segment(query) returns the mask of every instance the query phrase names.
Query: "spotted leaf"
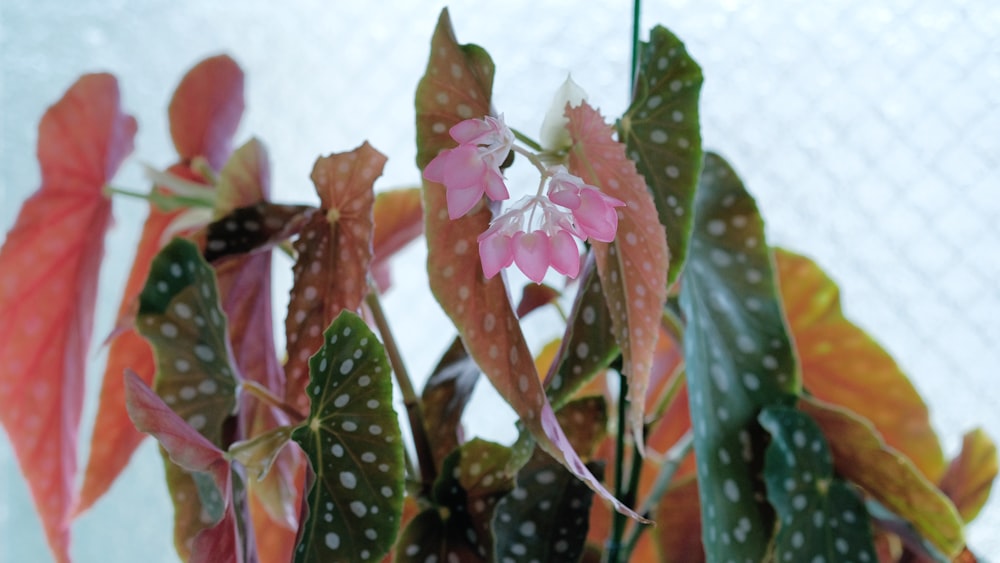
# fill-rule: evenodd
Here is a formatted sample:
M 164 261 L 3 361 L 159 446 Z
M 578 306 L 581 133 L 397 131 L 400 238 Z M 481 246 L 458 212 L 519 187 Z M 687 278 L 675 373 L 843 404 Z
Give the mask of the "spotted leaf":
M 38 153 L 42 179 L 41 188 L 23 204 L 13 228 L 8 232 L 0 252 L 0 353 L 5 367 L 0 371 L 0 416 L 39 513 L 50 548 L 58 561 L 68 561 L 70 511 L 75 501 L 73 482 L 76 470 L 76 444 L 100 263 L 102 258 L 104 236 L 111 219 L 111 203 L 102 190 L 132 149 L 136 120 L 120 111 L 118 84 L 112 75 L 97 74 L 80 77 L 58 102 L 48 109 L 39 124 Z
M 608 366 L 621 353 L 612 331 L 612 323 L 592 253 L 589 253 L 583 269 L 577 293 L 560 347 L 546 377 L 546 387 L 549 398 L 556 409 L 564 404 L 582 387 Z
M 780 522 L 775 540 L 775 561 L 876 561 L 871 524 L 859 494 L 848 483 L 834 477 L 830 451 L 821 431 L 809 416 L 792 408 L 771 406 L 764 409 L 757 418 L 772 437 L 766 451 L 764 473 L 767 489 L 767 498 L 777 511 Z M 749 530 L 750 523 L 749 519 L 741 521 L 731 532 L 733 539 L 739 543 Z M 723 531 L 723 543 L 730 534 Z
M 965 522 L 970 522 L 976 517 L 988 498 L 998 471 L 997 448 L 987 434 L 979 428 L 964 434 L 961 453 L 951 462 L 939 485 L 940 489 L 952 500 Z
M 245 254 L 272 247 L 287 240 L 302 230 L 312 217 L 316 209 L 309 206 L 301 205 L 278 204 L 263 201 L 244 207 L 236 208 L 224 216 L 209 224 L 206 230 L 206 243 L 205 258 L 213 262 L 229 256 Z
M 322 330 L 343 310 L 356 311 L 368 290 L 367 278 L 372 257 L 374 181 L 381 173 L 387 158 L 366 142 L 353 151 L 321 157 L 316 162 L 311 176 L 321 200 L 321 212 L 315 214 L 308 220 L 295 244 L 298 256 L 293 269 L 294 279 L 286 322 L 288 360 L 285 366 L 287 381 L 287 401 L 303 410 L 308 409 L 309 399 L 304 390 L 308 382 L 307 361 L 322 345 Z
M 497 504 L 492 524 L 495 537 L 494 561 L 577 561 L 582 554 L 588 530 L 588 516 L 594 492 L 544 452 L 536 449 L 536 454 L 517 474 L 516 487 Z M 601 466 L 592 464 L 592 473 L 602 474 Z
M 226 328 L 226 318 L 220 307 L 215 275 L 194 244 L 182 239 L 176 239 L 161 251 L 153 261 L 149 277 L 140 297 L 137 328 L 153 347 L 157 368 L 155 390 L 184 420 L 220 448 L 224 445 L 222 430 L 224 421 L 235 412 L 236 404 L 235 392 L 237 381 Z
M 309 396 L 312 400 L 309 418 L 293 432 L 292 437 L 305 451 L 316 477 L 307 499 L 309 514 L 301 530 L 294 561 L 371 561 L 380 559 L 393 544 L 399 526 L 403 497 L 403 446 L 396 414 L 392 406 L 391 372 L 382 346 L 362 320 L 352 313 L 344 312 L 326 329 L 322 348 L 310 360 Z
M 628 422 L 637 445 L 642 452 L 644 446 L 643 433 L 646 395 L 663 307 L 666 300 L 669 258 L 664 229 L 657 216 L 655 206 L 643 179 L 625 155 L 625 147 L 612 139 L 612 128 L 605 124 L 599 113 L 584 102 L 580 107 L 567 109 L 568 127 L 573 144 L 569 154 L 569 169 L 589 184 L 599 187 L 603 192 L 626 203 L 625 207 L 618 208 L 619 221 L 617 235 L 611 243 L 593 241 L 593 250 L 616 341 L 621 348 L 623 359 L 623 373 L 628 377 Z
M 763 433 L 756 423 L 757 412 L 766 405 L 792 403 L 799 386 L 791 343 L 785 330 L 761 218 L 755 204 L 732 169 L 721 157 L 708 153 L 694 205 L 695 217 L 687 263 L 682 274 L 680 304 L 687 325 L 684 342 L 690 409 L 694 430 L 705 549 L 708 561 L 761 559 L 766 551 L 773 520 L 772 510 L 763 499 L 764 485 L 758 476 L 763 463 Z M 745 530 L 744 541 L 725 543 L 721 538 L 737 529 Z
M 124 405 L 124 391 L 121 375 L 126 368 L 134 370 L 145 383 L 152 384 L 155 369 L 152 352 L 148 344 L 132 327 L 138 298 L 147 277 L 153 258 L 170 238 L 168 234 L 176 229 L 176 221 L 185 213 L 185 209 L 165 211 L 151 204 L 142 232 L 118 313 L 119 332 L 111 338 L 87 467 L 76 512 L 83 512 L 105 493 L 123 469 L 142 438 L 129 420 Z M 231 139 L 238 125 L 244 105 L 243 74 L 237 64 L 227 56 L 217 56 L 202 61 L 190 70 L 180 82 L 170 104 L 171 134 L 181 160 L 169 169 L 170 174 L 195 183 L 206 183 L 205 179 L 191 168 L 192 160 L 199 156 L 207 159 L 216 170 L 228 156 Z M 165 193 L 164 188 L 156 185 L 153 193 Z
M 423 563 L 428 560 L 447 561 L 456 557 L 462 562 L 488 561 L 493 548 L 493 535 L 490 525 L 496 505 L 514 486 L 513 480 L 506 472 L 511 450 L 501 445 L 475 438 L 453 451 L 445 460 L 433 488 L 433 507 L 420 514 L 409 524 L 397 543 L 396 561 L 403 562 Z
M 562 430 L 546 397 L 531 359 L 531 354 L 510 304 L 502 277 L 484 278 L 478 253 L 477 236 L 488 228 L 493 214 L 484 206 L 479 206 L 463 217 L 453 221 L 448 218 L 444 186 L 424 181 L 425 231 L 428 244 L 428 273 L 432 292 L 458 330 L 466 349 L 501 395 L 513 408 L 539 445 L 626 515 L 638 518 L 636 514 L 610 494 L 590 472 L 572 449 Z M 416 100 L 417 114 L 418 164 L 422 169 L 441 150 L 455 145 L 447 130 L 464 119 L 485 116 L 489 110 L 494 65 L 485 51 L 474 45 L 460 46 L 456 41 L 446 9 L 442 14 L 432 40 L 432 51 L 427 70 L 418 87 Z
M 807 258 L 784 250 L 776 250 L 775 255 L 783 304 L 801 367 L 803 385 L 813 395 L 822 400 L 845 407 L 872 422 L 887 444 L 908 456 L 928 479 L 936 482 L 944 473 L 945 461 L 938 439 L 930 423 L 928 409 L 916 390 L 888 353 L 861 329 L 846 318 L 841 310 L 838 287 L 816 264 Z
M 863 489 L 894 513 L 908 521 L 928 540 L 942 552 L 951 557 L 957 556 L 963 547 L 962 521 L 954 505 L 918 471 L 910 460 L 885 444 L 871 423 L 843 408 L 810 398 L 803 398 L 799 404 L 800 408 L 812 417 L 819 426 L 829 443 L 837 472 Z
M 651 31 L 650 40 L 639 44 L 636 86 L 632 103 L 619 123 L 620 136 L 627 148 L 627 153 L 645 179 L 653 197 L 660 221 L 665 227 L 671 258 L 667 283 L 674 283 L 685 261 L 693 217 L 693 202 L 702 163 L 702 151 L 698 108 L 700 91 L 703 80 L 701 69 L 688 53 L 682 42 L 667 29 L 657 26 Z
M 421 405 L 427 432 L 436 466 L 440 468 L 445 458 L 460 445 L 462 438 L 461 418 L 481 373 L 480 369 L 468 355 L 460 339 L 456 338 L 439 362 L 425 386 L 421 396 Z
M 596 447 L 605 437 L 607 433 L 608 416 L 606 399 L 602 396 L 590 396 L 576 399 L 567 403 L 556 411 L 556 415 L 561 427 L 565 429 L 567 436 L 574 450 L 581 453 L 585 458 L 590 456 Z
M 374 222 L 372 272 L 380 291 L 387 291 L 392 282 L 389 273 L 389 259 L 396 253 L 422 234 L 424 222 L 420 188 L 408 188 L 377 193 L 373 210 Z

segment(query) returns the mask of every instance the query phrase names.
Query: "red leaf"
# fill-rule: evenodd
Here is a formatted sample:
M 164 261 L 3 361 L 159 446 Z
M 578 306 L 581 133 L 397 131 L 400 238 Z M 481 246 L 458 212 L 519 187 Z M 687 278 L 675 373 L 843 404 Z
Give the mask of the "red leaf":
M 568 128 L 573 144 L 569 154 L 569 170 L 589 184 L 596 186 L 609 195 L 625 202 L 626 206 L 618 209 L 619 221 L 617 236 L 612 243 L 592 242 L 600 277 L 611 316 L 614 335 L 622 350 L 625 374 L 628 378 L 629 423 L 637 445 L 642 450 L 645 400 L 667 289 L 667 273 L 669 261 L 664 227 L 660 224 L 655 206 L 642 176 L 637 173 L 634 163 L 626 158 L 624 145 L 613 140 L 613 131 L 596 110 L 584 104 L 567 110 Z
M 231 143 L 244 109 L 244 75 L 237 63 L 227 56 L 219 55 L 200 62 L 187 73 L 178 86 L 169 106 L 170 130 L 177 151 L 183 161 L 188 162 L 196 156 L 204 156 L 216 171 L 225 163 L 231 151 Z
M 323 344 L 322 332 L 342 310 L 357 311 L 368 290 L 367 277 L 372 256 L 373 212 L 374 199 L 373 184 L 382 171 L 387 158 L 367 143 L 350 152 L 334 154 L 317 160 L 311 176 L 321 201 L 321 213 L 313 214 L 294 245 L 299 257 L 293 269 L 294 281 L 286 322 L 288 360 L 285 366 L 287 381 L 286 400 L 301 410 L 309 410 L 309 400 L 304 391 L 309 378 L 308 360 Z
M 25 203 L 0 253 L 0 356 L 5 362 L 0 374 L 0 420 L 8 433 L 42 519 L 49 545 L 59 561 L 68 561 L 69 511 L 74 501 L 73 482 L 76 471 L 76 443 L 100 262 L 102 257 L 104 235 L 110 221 L 111 205 L 101 191 L 133 147 L 136 121 L 120 110 L 118 84 L 112 75 L 83 75 L 43 117 L 39 127 L 38 157 L 42 176 L 42 188 Z
M 468 214 L 454 221 L 449 219 L 443 185 L 424 181 L 425 229 L 428 245 L 428 270 L 432 292 L 457 328 L 469 353 L 505 400 L 510 404 L 542 448 L 621 512 L 637 519 L 641 518 L 613 496 L 584 465 L 564 434 L 546 397 L 516 316 L 510 304 L 502 275 L 485 280 L 478 254 L 477 236 L 488 228 L 492 214 L 486 206 L 478 205 Z M 464 119 L 484 116 L 489 112 L 493 65 L 485 51 L 473 45 L 460 46 L 456 41 L 446 9 L 440 17 L 432 42 L 432 51 L 427 70 L 417 89 L 418 164 L 423 168 L 441 149 L 453 147 L 455 143 L 447 134 L 448 129 Z
M 153 258 L 166 242 L 165 235 L 173 222 L 183 211 L 164 212 L 151 205 L 143 230 L 119 310 L 118 323 L 123 329 L 111 339 L 91 445 L 90 455 L 75 515 L 84 512 L 105 493 L 124 468 L 143 437 L 133 426 L 126 414 L 121 374 L 126 367 L 135 371 L 143 382 L 151 385 L 155 369 L 152 352 L 147 342 L 131 328 L 137 297 L 142 290 Z M 183 161 L 188 163 L 196 156 L 203 155 L 217 169 L 228 154 L 231 141 L 243 109 L 243 73 L 229 57 L 219 56 L 204 60 L 190 70 L 179 84 L 170 106 L 171 129 L 176 147 Z M 184 163 L 170 167 L 170 173 L 197 182 L 205 182 Z

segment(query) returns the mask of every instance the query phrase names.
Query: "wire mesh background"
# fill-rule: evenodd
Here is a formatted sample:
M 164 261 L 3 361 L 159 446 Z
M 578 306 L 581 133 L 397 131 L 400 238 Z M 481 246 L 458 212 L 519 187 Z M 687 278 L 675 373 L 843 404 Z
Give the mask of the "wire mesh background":
M 702 111 L 705 145 L 730 158 L 764 211 L 771 242 L 812 255 L 840 284 L 847 313 L 887 347 L 925 396 L 948 454 L 956 453 L 962 433 L 979 424 L 1000 439 L 1000 393 L 994 373 L 1000 361 L 1000 5 L 990 0 L 952 2 L 840 0 L 833 2 L 663 1 L 644 6 L 643 28 L 662 23 L 679 35 L 705 70 Z M 281 8 L 270 2 L 151 1 L 137 7 L 123 0 L 3 0 L 0 4 L 0 233 L 10 228 L 21 202 L 37 187 L 39 175 L 34 160 L 35 128 L 42 113 L 82 71 L 108 70 L 120 76 L 126 108 L 140 119 L 136 158 L 164 167 L 172 161 L 164 108 L 184 70 L 209 53 L 230 52 L 248 71 L 248 110 L 238 139 L 260 136 L 271 148 L 276 196 L 285 201 L 313 201 L 307 174 L 316 155 L 352 148 L 366 138 L 391 158 L 380 187 L 415 183 L 412 91 L 424 67 L 438 6 L 422 3 L 301 2 Z M 517 128 L 532 131 L 568 71 L 607 116 L 619 115 L 627 103 L 630 2 L 516 1 L 498 3 L 456 2 L 450 8 L 459 40 L 484 45 L 497 63 L 495 104 Z M 175 561 L 167 532 L 170 516 L 157 454 L 148 440 L 109 496 L 75 524 L 73 553 L 79 561 Z M 453 335 L 426 290 L 420 244 L 395 264 L 396 285 L 385 303 L 413 373 L 426 373 Z M 6 438 L 0 438 L 0 561 L 44 561 L 49 555 Z M 109 237 L 95 335 L 108 333 L 143 215 L 143 205 L 115 201 L 116 226 Z M 1000 502 L 994 499 L 969 531 L 970 545 L 985 556 L 1000 555 Z M 85 449 L 105 353 L 95 344 L 81 444 Z M 139 189 L 147 183 L 131 163 L 115 183 Z M 489 433 L 497 424 L 472 418 L 472 429 Z M 279 271 L 279 296 L 288 288 L 287 272 Z

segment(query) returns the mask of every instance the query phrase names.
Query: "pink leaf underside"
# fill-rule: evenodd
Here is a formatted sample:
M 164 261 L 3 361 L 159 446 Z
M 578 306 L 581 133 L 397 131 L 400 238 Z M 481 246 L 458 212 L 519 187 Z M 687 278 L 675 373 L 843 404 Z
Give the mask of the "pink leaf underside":
M 205 157 L 214 170 L 218 170 L 229 157 L 232 139 L 240 121 L 244 108 L 244 75 L 237 63 L 227 56 L 219 55 L 204 60 L 189 70 L 178 86 L 168 108 L 171 135 L 177 152 L 185 162 L 197 156 Z
M 103 254 L 103 239 L 110 220 L 111 205 L 101 191 L 132 149 L 137 122 L 120 110 L 117 80 L 109 74 L 83 75 L 43 117 L 39 127 L 38 155 L 43 185 L 23 206 L 12 230 L 7 234 L 0 256 L 0 353 L 5 366 L 0 372 L 0 419 L 9 436 L 43 522 L 48 542 L 58 561 L 68 561 L 69 513 L 74 500 L 73 481 L 76 471 L 76 443 L 100 262 Z
M 222 519 L 212 527 L 204 529 L 195 537 L 192 545 L 190 563 L 241 563 L 245 560 L 236 522 L 233 504 L 229 501 Z
M 75 514 L 84 512 L 105 493 L 125 467 L 144 436 L 135 429 L 125 410 L 123 381 L 121 375 L 125 367 L 134 370 L 146 384 L 152 384 L 155 368 L 152 351 L 147 342 L 131 328 L 137 297 L 143 288 L 152 260 L 166 241 L 164 235 L 182 211 L 164 212 L 151 205 L 119 310 L 118 323 L 121 328 L 111 338 L 91 445 L 91 450 Z M 191 69 L 179 83 L 170 106 L 171 132 L 182 161 L 187 162 L 197 156 L 204 156 L 216 170 L 228 156 L 231 140 L 243 112 L 243 74 L 234 61 L 223 55 L 204 60 Z M 170 173 L 195 182 L 205 181 L 182 162 L 170 168 Z
M 664 227 L 660 224 L 654 202 L 641 175 L 637 173 L 634 163 L 626 158 L 624 145 L 613 140 L 613 131 L 597 111 L 584 102 L 579 107 L 567 109 L 568 127 L 573 144 L 569 156 L 569 170 L 587 183 L 598 187 L 606 194 L 625 202 L 627 206 L 617 208 L 619 219 L 617 237 L 610 243 L 594 242 L 593 247 L 599 274 L 612 320 L 613 332 L 622 350 L 625 373 L 629 381 L 628 397 L 630 402 L 628 420 L 634 437 L 641 448 L 646 394 L 661 321 L 661 312 L 666 299 L 666 284 L 669 259 Z
M 366 142 L 353 151 L 335 154 L 318 159 L 311 175 L 321 202 L 321 211 L 311 217 L 294 244 L 299 256 L 293 269 L 294 280 L 286 322 L 288 360 L 285 366 L 287 381 L 286 400 L 304 412 L 309 409 L 309 399 L 305 393 L 309 375 L 308 360 L 323 344 L 322 332 L 342 310 L 357 311 L 368 289 L 367 278 L 372 257 L 373 209 L 374 202 L 373 183 L 382 171 L 387 158 Z
M 488 228 L 492 215 L 488 207 L 480 206 L 457 220 L 449 219 L 445 189 L 441 184 L 425 181 L 425 229 L 428 245 L 428 272 L 432 291 L 457 328 L 469 353 L 508 403 L 513 407 L 541 447 L 622 513 L 637 519 L 638 515 L 614 497 L 584 465 L 561 429 L 543 390 L 528 347 L 508 298 L 506 285 L 502 277 L 484 278 L 477 249 L 477 237 Z M 424 144 L 421 162 L 425 165 L 434 155 L 427 147 L 450 148 L 456 144 L 444 132 L 464 119 L 485 116 L 490 112 L 489 102 L 492 67 L 484 53 L 468 56 L 456 42 L 446 10 L 442 15 L 432 43 L 432 50 L 427 72 L 418 89 L 418 135 Z

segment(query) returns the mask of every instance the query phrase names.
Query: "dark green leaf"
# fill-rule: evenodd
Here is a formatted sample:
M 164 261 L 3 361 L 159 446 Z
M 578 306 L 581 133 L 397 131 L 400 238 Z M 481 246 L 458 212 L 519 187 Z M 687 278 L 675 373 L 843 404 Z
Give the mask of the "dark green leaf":
M 661 223 L 665 226 L 671 257 L 668 279 L 669 285 L 674 282 L 684 264 L 692 222 L 692 205 L 701 167 L 702 155 L 698 103 L 703 78 L 700 68 L 687 52 L 682 42 L 665 28 L 658 26 L 651 31 L 649 43 L 640 43 L 637 81 L 633 102 L 619 123 L 620 137 L 626 144 L 628 157 L 635 161 L 638 171 L 644 176 L 653 196 Z
M 828 445 L 819 428 L 807 415 L 790 407 L 766 407 L 757 418 L 772 437 L 766 452 L 765 473 L 767 497 L 778 513 L 780 523 L 775 542 L 776 561 L 868 561 L 873 563 L 877 560 L 869 517 L 859 495 L 850 484 L 834 477 L 832 459 Z M 737 543 L 746 533 L 746 526 L 733 529 L 732 536 Z
M 536 448 L 535 456 L 518 473 L 515 488 L 497 504 L 493 522 L 496 561 L 577 562 L 582 554 L 588 530 L 590 507 L 594 493 L 547 454 Z M 599 477 L 603 471 L 601 465 L 591 464 L 590 470 Z
M 504 446 L 475 438 L 451 453 L 446 459 L 433 489 L 434 507 L 422 513 L 410 523 L 397 544 L 396 561 L 423 563 L 435 556 L 439 562 L 451 561 L 457 556 L 459 561 L 486 561 L 493 548 L 493 536 L 490 525 L 497 504 L 513 487 L 513 480 L 506 472 L 510 457 L 510 450 Z
M 424 388 L 421 398 L 421 403 L 424 419 L 436 466 L 440 468 L 447 455 L 459 446 L 460 425 L 462 414 L 481 373 L 480 369 L 468 355 L 460 339 L 456 338 L 439 362 Z
M 703 540 L 708 561 L 761 559 L 766 552 L 774 519 L 771 507 L 764 501 L 764 485 L 759 476 L 763 463 L 763 433 L 755 421 L 758 411 L 766 405 L 792 403 L 799 386 L 793 353 L 783 322 L 762 221 L 755 204 L 732 169 L 720 157 L 708 153 L 695 203 L 695 218 L 687 264 L 682 277 L 680 302 L 687 325 L 684 344 L 691 416 L 694 430 L 703 526 Z M 746 531 L 742 541 L 725 543 L 722 539 L 737 529 Z
M 403 489 L 403 447 L 396 414 L 392 406 L 392 388 L 389 369 L 383 347 L 362 320 L 346 310 L 338 316 L 324 334 L 324 345 L 309 361 L 310 379 L 307 390 L 312 403 L 309 418 L 291 434 L 306 453 L 316 477 L 307 499 L 309 515 L 303 526 L 295 555 L 295 562 L 346 561 L 377 561 L 390 549 L 396 536 L 402 511 Z
M 281 243 L 299 232 L 317 209 L 309 206 L 276 204 L 263 201 L 254 205 L 235 209 L 223 217 L 209 224 L 206 230 L 206 243 L 205 258 L 213 262 L 224 257 L 248 253 Z
M 592 254 L 588 254 L 580 279 L 579 289 L 573 306 L 562 342 L 546 378 L 546 391 L 554 408 L 558 409 L 570 399 L 574 393 L 610 364 L 619 354 L 620 350 L 612 332 L 612 323 Z
M 222 432 L 224 421 L 236 411 L 235 387 L 237 382 L 226 329 L 226 318 L 220 307 L 215 275 L 211 267 L 205 262 L 196 246 L 187 240 L 175 239 L 162 250 L 153 261 L 147 282 L 140 296 L 137 329 L 150 343 L 153 349 L 157 368 L 154 388 L 168 405 L 189 424 L 218 447 L 224 447 Z

